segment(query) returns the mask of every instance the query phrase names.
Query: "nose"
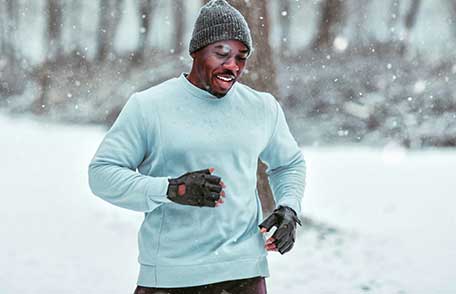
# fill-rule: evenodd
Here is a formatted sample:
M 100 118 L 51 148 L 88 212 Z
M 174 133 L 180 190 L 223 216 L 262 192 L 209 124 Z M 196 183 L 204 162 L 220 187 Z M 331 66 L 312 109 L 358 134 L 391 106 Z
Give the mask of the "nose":
M 237 73 L 239 70 L 240 69 L 234 57 L 228 59 L 223 63 L 223 67 L 228 70 L 230 70 L 235 73 Z

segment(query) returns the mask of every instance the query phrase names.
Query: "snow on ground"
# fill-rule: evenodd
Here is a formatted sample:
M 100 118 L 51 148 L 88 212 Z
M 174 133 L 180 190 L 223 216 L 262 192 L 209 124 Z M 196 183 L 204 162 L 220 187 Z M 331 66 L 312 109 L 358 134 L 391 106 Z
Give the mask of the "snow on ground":
M 428 151 L 409 153 L 393 147 L 382 150 L 343 148 L 304 148 L 309 170 L 308 186 L 303 204 L 304 214 L 312 219 L 312 223 L 301 229 L 294 250 L 288 255 L 270 254 L 271 277 L 267 281 L 270 293 L 419 293 L 456 293 L 456 219 L 454 215 L 456 185 L 452 173 L 456 164 L 456 151 Z M 11 118 L 0 114 L 0 200 L 0 294 L 17 293 L 133 293 L 138 268 L 136 234 L 143 215 L 110 205 L 92 195 L 87 185 L 87 166 L 104 133 L 102 128 L 90 126 L 71 126 L 50 124 L 26 118 Z

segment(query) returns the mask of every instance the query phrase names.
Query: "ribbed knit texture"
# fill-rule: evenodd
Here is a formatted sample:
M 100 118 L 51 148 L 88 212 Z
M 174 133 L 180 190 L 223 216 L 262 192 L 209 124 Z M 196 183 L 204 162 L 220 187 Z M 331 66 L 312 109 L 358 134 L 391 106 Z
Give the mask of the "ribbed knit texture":
M 224 40 L 238 40 L 244 43 L 250 52 L 252 52 L 252 40 L 250 30 L 246 21 L 239 11 L 233 7 L 224 0 L 212 0 L 202 7 L 201 7 L 200 12 L 195 24 L 189 48 L 190 54 L 210 44 Z

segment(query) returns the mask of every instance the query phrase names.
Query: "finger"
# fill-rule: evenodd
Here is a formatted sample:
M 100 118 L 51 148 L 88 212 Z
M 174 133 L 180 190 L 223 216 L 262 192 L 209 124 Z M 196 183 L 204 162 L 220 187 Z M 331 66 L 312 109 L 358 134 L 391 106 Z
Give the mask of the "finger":
M 219 184 L 221 184 L 219 185 L 223 187 L 221 188 L 226 188 L 226 186 L 224 182 L 222 181 L 221 180 Z
M 222 191 L 222 187 L 219 185 L 217 185 L 209 183 L 205 183 L 204 186 L 210 190 L 210 191 L 220 193 Z
M 206 175 L 203 177 L 207 180 L 206 181 L 212 184 L 219 185 L 220 181 L 221 183 L 221 178 L 217 176 L 210 175 Z
M 279 226 L 279 228 L 274 232 L 275 233 L 271 236 L 277 240 L 278 239 L 283 239 L 287 236 L 289 235 L 289 230 L 285 229 L 283 226 Z
M 272 214 L 264 220 L 259 226 L 261 228 L 265 228 L 267 232 L 268 231 L 275 225 L 277 224 L 277 218 L 275 214 Z
M 278 248 L 282 248 L 287 244 L 291 242 L 292 242 L 291 239 L 292 238 L 284 237 L 280 239 L 276 239 L 276 241 L 274 242 Z
M 224 202 L 222 198 L 219 199 L 219 200 L 215 202 L 215 207 L 217 207 L 223 204 Z
M 266 242 L 266 245 L 273 244 L 275 243 L 273 242 L 277 241 L 273 238 L 269 238 Z
M 267 231 L 267 229 L 265 228 L 261 228 L 260 231 L 262 233 L 266 233 Z
M 220 200 L 220 193 L 212 192 L 208 194 L 208 200 L 216 202 Z
M 213 173 L 215 170 L 216 169 L 212 167 L 208 169 L 209 171 L 209 173 Z
M 277 248 L 275 244 L 269 244 L 271 245 L 266 245 L 265 248 L 267 251 L 277 251 Z
M 278 248 L 279 251 L 282 255 L 291 250 L 294 244 L 293 242 L 289 242 L 288 244 L 285 244 L 285 246 L 281 247 Z
M 220 194 L 222 197 L 226 197 L 226 195 L 224 191 L 221 191 Z
M 207 197 L 203 198 L 201 202 L 202 202 L 202 205 L 200 206 L 211 207 L 216 207 L 217 205 L 217 201 L 215 201 L 208 195 Z

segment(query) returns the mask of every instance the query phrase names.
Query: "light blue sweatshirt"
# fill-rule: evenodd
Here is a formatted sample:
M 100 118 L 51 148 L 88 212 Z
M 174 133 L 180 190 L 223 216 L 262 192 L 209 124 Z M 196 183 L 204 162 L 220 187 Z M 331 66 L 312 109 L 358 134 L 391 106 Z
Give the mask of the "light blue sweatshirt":
M 299 214 L 305 183 L 305 162 L 302 154 L 288 127 L 281 107 L 270 94 L 256 91 L 237 82 L 226 95 L 220 99 L 193 85 L 182 75 L 144 91 L 132 95 L 112 127 L 106 135 L 89 166 L 89 183 L 93 193 L 114 205 L 146 213 L 139 232 L 139 257 L 140 269 L 138 285 L 153 287 L 186 287 L 260 276 L 269 277 L 264 238 L 259 231 L 258 225 L 263 219 L 260 202 L 256 190 L 256 174 L 258 157 L 268 165 L 267 172 L 277 205 L 289 206 Z M 226 199 L 221 206 L 213 208 L 188 206 L 174 203 L 167 199 L 168 178 L 175 178 L 189 171 L 205 169 L 215 167 L 214 175 L 220 176 L 226 185 Z

